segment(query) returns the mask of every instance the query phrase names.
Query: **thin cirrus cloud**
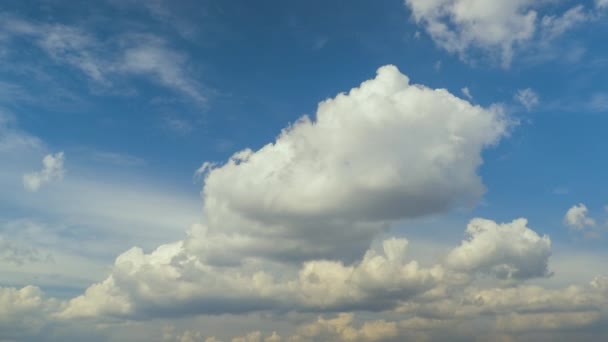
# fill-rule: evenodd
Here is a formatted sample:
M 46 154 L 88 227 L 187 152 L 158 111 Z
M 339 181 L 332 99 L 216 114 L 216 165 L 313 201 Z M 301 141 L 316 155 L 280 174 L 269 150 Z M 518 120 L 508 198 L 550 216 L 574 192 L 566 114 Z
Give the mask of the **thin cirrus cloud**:
M 202 84 L 190 76 L 189 63 L 187 56 L 183 53 L 171 48 L 167 41 L 159 37 L 149 34 L 122 34 L 121 36 L 103 40 L 81 27 L 58 24 L 27 21 L 17 17 L 2 15 L 3 21 L 0 26 L 5 35 L 4 44 L 9 44 L 14 39 L 25 39 L 41 49 L 53 62 L 70 66 L 80 71 L 96 84 L 109 88 L 115 78 L 129 76 L 142 76 L 190 99 L 201 106 L 208 100 Z

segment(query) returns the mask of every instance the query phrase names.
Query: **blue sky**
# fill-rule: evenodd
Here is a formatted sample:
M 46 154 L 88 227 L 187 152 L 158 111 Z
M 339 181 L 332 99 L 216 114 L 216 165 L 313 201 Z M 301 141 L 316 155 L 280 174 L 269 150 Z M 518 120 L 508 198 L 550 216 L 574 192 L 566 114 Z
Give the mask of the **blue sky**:
M 529 0 L 484 2 L 480 0 L 292 1 L 98 1 L 94 3 L 43 0 L 3 3 L 0 7 L 0 244 L 0 291 L 40 295 L 48 310 L 46 317 L 36 314 L 34 326 L 17 318 L 0 323 L 0 340 L 40 340 L 43 331 L 49 340 L 78 339 L 81 318 L 109 326 L 129 322 L 136 328 L 100 329 L 99 340 L 149 340 L 150 319 L 162 320 L 168 340 L 216 336 L 223 341 L 254 330 L 269 338 L 274 330 L 286 339 L 310 323 L 324 326 L 311 340 L 345 339 L 336 326 L 346 323 L 364 329 L 366 318 L 390 323 L 425 316 L 417 300 L 440 288 L 476 291 L 530 290 L 529 286 L 542 286 L 547 291 L 569 285 L 607 290 L 605 274 L 607 218 L 606 200 L 608 164 L 602 156 L 608 139 L 608 92 L 607 1 L 554 0 L 537 3 Z M 263 289 L 286 288 L 289 277 L 306 273 L 306 265 L 324 260 L 365 267 L 364 251 L 384 248 L 382 239 L 408 239 L 409 258 L 420 261 L 437 287 L 417 287 L 416 295 L 382 307 L 385 296 L 336 299 L 335 307 L 307 302 L 266 304 L 259 292 L 244 299 L 217 292 L 179 292 L 186 285 L 169 282 L 171 271 L 201 288 L 212 287 L 199 273 L 200 267 L 246 277 L 261 269 L 274 277 Z M 583 322 L 567 331 L 592 340 L 608 333 L 597 327 L 607 319 L 608 295 L 604 293 L 599 306 L 580 317 L 571 312 L 548 307 L 546 320 Z M 560 330 L 501 329 L 499 316 L 496 330 L 482 331 L 491 340 L 498 336 L 518 339 L 553 338 Z M 137 282 L 163 278 L 154 292 L 136 295 Z M 172 271 L 157 267 L 177 260 L 199 263 L 195 272 L 183 265 Z M 478 216 L 491 221 L 478 224 L 487 235 L 463 232 Z M 98 303 L 107 297 L 127 305 L 110 308 Z M 165 287 L 177 289 L 179 299 L 164 298 Z M 439 341 L 446 336 L 438 326 L 428 337 Z M 286 311 L 292 316 L 286 320 L 264 316 Z M 384 340 L 411 338 L 393 330 Z M 389 100 L 359 99 L 368 92 Z M 461 321 L 478 323 L 487 318 L 468 316 Z M 167 305 L 188 298 L 197 305 Z M 467 285 L 454 285 L 454 278 L 467 276 Z M 122 260 L 155 274 L 125 267 Z M 217 314 L 233 315 L 220 325 Z M 196 172 L 205 163 L 214 163 L 202 173 Z M 330 275 L 341 271 L 322 264 Z M 300 121 L 303 114 L 312 118 L 313 124 Z M 513 220 L 522 217 L 529 221 L 522 226 Z M 480 244 L 467 252 L 467 241 Z M 524 312 L 523 305 L 504 315 Z M 391 260 L 390 243 L 383 256 Z

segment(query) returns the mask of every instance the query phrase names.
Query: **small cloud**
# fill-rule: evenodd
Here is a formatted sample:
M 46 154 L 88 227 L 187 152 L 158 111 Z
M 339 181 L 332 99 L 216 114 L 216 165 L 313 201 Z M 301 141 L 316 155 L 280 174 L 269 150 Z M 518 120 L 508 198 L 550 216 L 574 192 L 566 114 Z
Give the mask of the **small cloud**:
M 608 93 L 597 93 L 592 96 L 590 101 L 589 104 L 589 109 L 595 112 L 603 112 L 608 111 Z
M 195 181 L 199 181 L 204 179 L 208 172 L 209 172 L 215 168 L 218 164 L 219 163 L 211 162 L 205 162 L 195 171 L 194 176 Z
M 125 154 L 114 153 L 110 152 L 96 151 L 91 154 L 91 157 L 94 161 L 107 164 L 112 164 L 122 166 L 142 166 L 146 164 L 146 161 L 141 158 Z
M 594 227 L 596 224 L 595 220 L 588 216 L 588 209 L 584 204 L 580 203 L 580 204 L 572 206 L 566 213 L 564 217 L 564 224 L 571 228 L 582 230 L 586 227 Z
M 569 193 L 569 189 L 568 188 L 563 186 L 559 186 L 559 187 L 554 188 L 552 192 L 555 195 L 564 195 Z
M 224 139 L 219 139 L 218 141 L 217 139 L 215 146 L 216 150 L 220 152 L 224 152 L 228 151 L 234 147 L 234 142 L 230 140 Z
M 465 87 L 461 89 L 462 94 L 470 100 L 474 99 L 473 98 L 473 97 L 468 87 Z
M 434 66 L 434 70 L 437 72 L 439 72 L 440 71 L 442 66 L 442 62 L 439 60 L 435 62 Z
M 23 175 L 23 183 L 24 187 L 27 191 L 34 192 L 38 191 L 40 187 L 54 181 L 62 180 L 64 172 L 64 152 L 58 152 L 60 153 L 46 155 L 42 161 L 43 167 L 41 171 L 28 173 Z
M 416 31 L 414 34 L 414 38 L 416 39 L 420 39 L 421 38 L 421 34 L 420 31 Z
M 326 46 L 329 41 L 329 38 L 325 37 L 318 37 L 320 38 L 316 39 L 314 43 L 312 48 L 314 51 L 318 51 L 322 49 Z
M 539 103 L 539 96 L 530 88 L 525 88 L 527 89 L 522 89 L 518 90 L 514 97 L 515 100 L 522 105 L 529 111 L 534 107 L 538 105 Z
M 181 135 L 187 135 L 191 133 L 194 129 L 194 124 L 189 121 L 184 119 L 173 117 L 164 117 L 164 121 L 167 127 L 171 130 Z

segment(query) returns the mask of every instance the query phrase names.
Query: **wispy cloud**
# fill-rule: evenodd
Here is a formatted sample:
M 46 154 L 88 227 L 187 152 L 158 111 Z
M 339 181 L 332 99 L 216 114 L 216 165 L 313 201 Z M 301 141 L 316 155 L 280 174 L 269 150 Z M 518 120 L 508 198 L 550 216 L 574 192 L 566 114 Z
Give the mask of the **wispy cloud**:
M 468 99 L 471 100 L 473 99 L 473 97 L 468 87 L 465 87 L 461 89 L 462 94 Z
M 117 78 L 133 76 L 145 76 L 150 81 L 161 85 L 191 99 L 198 104 L 203 104 L 207 101 L 202 84 L 193 77 L 186 54 L 170 47 L 167 41 L 157 36 L 125 33 L 111 39 L 101 39 L 94 34 L 80 27 L 61 24 L 35 22 L 4 15 L 0 28 L 6 36 L 4 44 L 10 44 L 11 39 L 21 39 L 31 42 L 36 46 L 55 63 L 67 65 L 75 68 L 96 84 L 106 87 L 111 87 L 113 82 Z
M 114 64 L 113 70 L 125 72 L 127 73 L 146 76 L 169 88 L 174 89 L 188 96 L 197 102 L 203 104 L 207 101 L 207 97 L 202 94 L 200 84 L 188 76 L 187 59 L 185 55 L 172 50 L 168 48 L 166 42 L 160 39 L 147 37 L 149 38 L 134 38 L 135 41 L 145 41 L 126 48 L 120 60 Z
M 514 96 L 514 98 L 517 102 L 523 106 L 529 111 L 538 105 L 540 101 L 538 95 L 531 88 L 519 89 Z
M 42 143 L 38 138 L 21 131 L 15 126 L 15 116 L 8 111 L 0 107 L 0 152 L 4 152 L 17 150 L 25 148 L 31 149 L 40 147 Z

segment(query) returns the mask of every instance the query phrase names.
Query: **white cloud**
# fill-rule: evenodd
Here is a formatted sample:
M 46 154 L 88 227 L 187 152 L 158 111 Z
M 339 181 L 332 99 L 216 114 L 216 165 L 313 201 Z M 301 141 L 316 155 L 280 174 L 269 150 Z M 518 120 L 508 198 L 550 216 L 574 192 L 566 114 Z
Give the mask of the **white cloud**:
M 590 14 L 585 11 L 584 6 L 578 5 L 566 11 L 560 16 L 544 16 L 540 23 L 541 29 L 545 39 L 553 39 L 563 34 L 574 27 L 590 20 Z
M 470 100 L 474 99 L 473 98 L 473 97 L 468 87 L 465 87 L 461 89 L 462 94 L 466 96 L 465 97 L 469 99 Z
M 116 69 L 135 74 L 142 74 L 157 80 L 162 84 L 185 94 L 200 103 L 206 102 L 206 98 L 200 91 L 201 86 L 195 81 L 188 76 L 187 63 L 186 55 L 170 50 L 162 40 L 143 37 L 135 37 L 134 40 L 138 42 L 135 46 L 130 47 L 125 50 L 122 58 L 115 66 Z
M 551 242 L 548 236 L 540 236 L 527 226 L 527 219 L 517 219 L 510 223 L 498 224 L 493 221 L 482 219 L 473 219 L 466 228 L 469 239 L 462 242 L 460 246 L 451 251 L 447 258 L 447 264 L 454 269 L 459 271 L 484 273 L 493 275 L 500 279 L 526 279 L 536 277 L 543 277 L 548 275 L 548 260 L 551 254 Z
M 596 7 L 600 9 L 608 8 L 608 0 L 596 0 Z
M 539 104 L 539 98 L 537 94 L 531 88 L 519 89 L 514 96 L 515 100 L 522 105 L 529 111 L 533 108 Z
M 185 250 L 183 241 L 161 246 L 150 254 L 144 254 L 141 249 L 133 248 L 117 258 L 111 275 L 101 283 L 93 285 L 81 296 L 71 300 L 61 317 L 121 316 L 144 317 L 151 315 L 169 315 L 173 312 L 187 311 L 201 313 L 240 313 L 252 311 L 289 309 L 298 311 L 381 310 L 394 307 L 399 301 L 414 297 L 434 287 L 444 277 L 441 265 L 427 269 L 405 258 L 405 248 L 408 241 L 392 239 L 384 241 L 382 251 L 369 250 L 361 260 L 354 265 L 347 266 L 337 261 L 318 260 L 305 263 L 296 273 L 290 268 L 279 268 L 276 273 L 282 275 L 278 278 L 272 273 L 273 263 L 252 263 L 238 268 L 213 266 L 202 263 Z
M 64 168 L 64 152 L 60 152 L 55 154 L 49 154 L 44 157 L 42 161 L 43 167 L 41 171 L 23 174 L 23 183 L 24 187 L 27 191 L 36 192 L 43 186 L 52 182 L 62 180 L 65 171 Z
M 281 133 L 276 142 L 265 146 L 258 151 L 245 150 L 237 153 L 223 166 L 205 165 L 201 171 L 205 176 L 203 195 L 206 224 L 193 226 L 185 240 L 161 246 L 148 255 L 138 248 L 131 249 L 117 258 L 110 277 L 90 287 L 83 296 L 73 299 L 62 315 L 66 317 L 111 315 L 141 317 L 190 311 L 204 313 L 234 313 L 264 310 L 334 311 L 343 309 L 380 310 L 394 307 L 399 301 L 414 297 L 436 286 L 445 276 L 441 265 L 427 268 L 405 258 L 406 240 L 386 240 L 379 252 L 374 247 L 365 251 L 376 236 L 385 230 L 392 221 L 443 212 L 452 208 L 474 204 L 484 190 L 476 171 L 481 162 L 481 151 L 505 135 L 509 124 L 500 109 L 475 106 L 442 90 L 433 90 L 413 84 L 393 66 L 379 68 L 377 77 L 350 91 L 320 103 L 315 121 L 303 118 Z
M 393 65 L 379 68 L 376 78 L 362 83 L 360 87 L 320 103 L 315 120 L 304 117 L 283 131 L 274 143 L 268 144 L 257 151 L 247 149 L 233 155 L 228 162 L 207 172 L 203 192 L 207 229 L 203 232 L 194 232 L 187 244 L 208 254 L 221 245 L 220 253 L 233 252 L 239 261 L 243 255 L 264 256 L 284 260 L 357 256 L 390 221 L 427 215 L 474 204 L 485 190 L 476 171 L 482 162 L 481 151 L 496 142 L 506 134 L 509 124 L 500 107 L 485 108 L 472 105 L 442 89 L 435 90 L 414 84 Z M 238 237 L 238 241 L 224 236 Z
M 118 77 L 137 75 L 147 76 L 150 80 L 189 97 L 199 104 L 206 102 L 206 97 L 203 93 L 202 85 L 192 77 L 186 55 L 171 48 L 164 39 L 150 35 L 125 35 L 106 40 L 101 39 L 80 27 L 49 23 L 30 22 L 16 17 L 4 16 L 0 27 L 8 37 L 30 39 L 55 62 L 69 65 L 79 70 L 96 83 L 108 88 L 112 85 L 112 81 Z
M 596 225 L 595 219 L 588 217 L 588 209 L 584 204 L 580 203 L 571 207 L 566 213 L 564 217 L 564 224 L 572 228 L 581 229 L 581 230 L 587 227 L 592 227 Z
M 534 42 L 545 43 L 579 24 L 594 19 L 593 14 L 584 10 L 584 6 L 576 6 L 559 15 L 553 16 L 542 16 L 539 12 L 546 4 L 531 0 L 498 0 L 494 1 L 476 0 L 405 0 L 405 4 L 411 9 L 413 18 L 424 28 L 437 45 L 451 53 L 458 54 L 462 59 L 469 60 L 476 50 L 480 50 L 506 67 L 510 65 L 513 57 L 518 50 L 528 46 Z
M 46 300 L 43 293 L 39 288 L 32 286 L 27 286 L 20 289 L 12 288 L 0 287 L 0 340 L 4 341 L 19 340 L 24 340 L 38 334 L 44 327 L 47 323 L 49 313 L 57 309 L 58 302 L 53 300 Z

